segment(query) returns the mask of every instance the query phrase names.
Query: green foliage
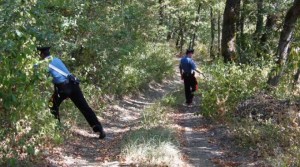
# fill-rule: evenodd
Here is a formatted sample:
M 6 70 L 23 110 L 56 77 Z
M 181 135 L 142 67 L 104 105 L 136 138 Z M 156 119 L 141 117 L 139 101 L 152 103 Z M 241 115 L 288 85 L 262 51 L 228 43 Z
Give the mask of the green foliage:
M 0 140 L 1 146 L 0 154 L 1 160 L 0 164 L 7 166 L 19 166 L 19 161 L 37 155 L 36 147 L 48 140 L 55 131 L 55 123 L 53 119 L 50 119 L 50 114 L 46 109 L 48 102 L 47 98 L 49 97 L 50 93 L 47 87 L 51 85 L 46 76 L 45 69 L 42 64 L 36 72 L 32 66 L 37 63 L 37 58 L 35 53 L 36 47 L 36 38 L 32 29 L 36 23 L 36 19 L 33 15 L 35 9 L 36 1 L 7 1 L 1 2 L 0 11 L 1 19 L 0 32 L 2 35 L 0 52 L 2 53 L 0 57 L 0 87 L 0 115 L 1 119 L 0 130 L 1 137 Z
M 273 88 L 272 93 L 278 97 L 278 98 L 285 99 L 294 99 L 299 97 L 299 81 L 295 81 L 295 75 L 300 66 L 299 49 L 299 48 L 295 47 L 297 48 L 292 48 L 289 57 L 289 59 L 286 66 L 282 69 L 278 68 L 275 70 L 279 71 L 283 70 L 282 74 L 285 74 L 281 76 L 281 77 L 279 85 Z
M 281 131 L 282 129 L 278 126 L 272 124 L 270 120 L 268 121 L 259 121 L 259 122 L 251 120 L 243 120 L 240 122 L 236 122 L 238 123 L 234 126 L 235 130 L 235 138 L 236 140 L 241 146 L 249 148 L 254 147 L 259 148 L 261 152 L 262 151 L 268 152 L 274 148 L 280 143 L 283 145 L 288 141 L 283 142 L 284 137 L 282 137 Z
M 199 86 L 200 92 L 202 95 L 201 112 L 204 116 L 209 117 L 221 117 L 228 113 L 228 114 L 232 113 L 239 102 L 248 97 L 261 90 L 265 87 L 267 76 L 270 70 L 270 66 L 265 66 L 261 67 L 258 65 L 252 65 L 254 66 L 247 65 L 225 64 L 219 61 L 214 64 L 207 66 L 203 66 L 203 70 L 209 79 L 200 81 Z
M 266 158 L 269 164 L 276 166 L 299 166 L 300 164 L 298 157 L 299 157 L 300 149 L 299 147 L 300 143 L 299 139 L 300 135 L 298 127 L 291 126 L 291 122 L 284 122 L 280 124 L 276 124 L 271 120 L 264 120 L 257 121 L 246 119 L 235 122 L 232 127 L 235 140 L 239 146 L 245 147 L 249 149 L 254 150 L 257 155 Z
M 185 94 L 184 93 L 184 90 L 182 89 L 178 90 L 175 91 L 171 93 L 173 94 L 169 94 L 164 97 L 161 102 L 161 103 L 163 106 L 174 107 L 174 108 L 180 106 L 178 105 L 182 105 L 182 102 L 185 101 L 185 97 L 181 95 Z
M 32 0 L 24 1 L 6 1 L 0 2 L 0 31 L 1 35 L 0 48 L 0 102 L 0 141 L 1 145 L 0 149 L 1 165 L 8 166 L 18 166 L 23 161 L 31 161 L 33 156 L 37 156 L 44 145 L 60 144 L 64 139 L 66 129 L 62 130 L 48 110 L 48 100 L 53 91 L 50 79 L 47 75 L 47 62 L 40 63 L 35 70 L 34 65 L 39 63 L 36 50 L 36 46 L 52 46 L 51 52 L 53 56 L 61 56 L 71 71 L 81 78 L 84 86 L 83 91 L 92 108 L 98 113 L 102 110 L 104 106 L 101 100 L 104 94 L 120 95 L 134 91 L 140 88 L 145 84 L 152 80 L 160 81 L 164 77 L 172 72 L 172 65 L 171 56 L 173 51 L 163 42 L 156 44 L 160 41 L 156 27 L 157 20 L 155 15 L 156 7 L 154 1 L 119 1 L 111 2 L 74 0 L 62 1 L 57 0 L 41 1 Z M 83 117 L 70 102 L 66 102 L 61 108 L 63 124 L 69 127 L 82 121 Z
M 171 55 L 172 52 L 164 45 L 156 44 L 149 44 L 145 50 L 145 52 L 135 51 L 131 56 L 130 60 L 125 63 L 122 63 L 123 67 L 123 73 L 121 77 L 120 83 L 117 87 L 117 91 L 116 93 L 120 94 L 128 92 L 137 90 L 137 89 L 153 80 L 158 81 L 162 81 L 163 78 L 173 73 L 173 63 Z

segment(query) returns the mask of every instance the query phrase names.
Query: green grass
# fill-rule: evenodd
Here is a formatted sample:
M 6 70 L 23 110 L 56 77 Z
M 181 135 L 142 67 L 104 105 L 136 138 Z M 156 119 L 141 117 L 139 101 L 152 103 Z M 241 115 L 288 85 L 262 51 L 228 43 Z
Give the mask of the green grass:
M 179 89 L 175 91 L 170 94 L 166 95 L 161 101 L 161 104 L 164 106 L 175 108 L 179 106 L 183 103 L 185 102 L 185 96 L 183 88 L 183 83 L 182 85 L 182 89 Z

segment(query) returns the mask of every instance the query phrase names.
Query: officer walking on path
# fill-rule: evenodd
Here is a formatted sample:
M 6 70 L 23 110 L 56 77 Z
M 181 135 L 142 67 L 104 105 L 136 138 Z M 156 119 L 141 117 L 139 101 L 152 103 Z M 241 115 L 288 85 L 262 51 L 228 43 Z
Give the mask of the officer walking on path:
M 40 51 L 40 55 L 41 59 L 45 60 L 49 60 L 49 72 L 53 79 L 54 88 L 54 92 L 50 101 L 51 105 L 49 105 L 52 114 L 59 120 L 59 107 L 63 100 L 69 97 L 72 101 L 81 112 L 89 124 L 92 128 L 94 132 L 100 133 L 99 138 L 104 139 L 106 135 L 101 124 L 97 118 L 93 110 L 89 106 L 84 97 L 79 85 L 79 80 L 72 75 L 69 71 L 65 65 L 60 59 L 56 57 L 52 57 L 50 54 L 50 47 L 38 47 L 37 50 Z
M 192 106 L 193 102 L 194 92 L 198 89 L 198 85 L 197 81 L 195 77 L 195 71 L 199 73 L 201 72 L 197 69 L 197 68 L 193 60 L 192 61 L 192 57 L 194 53 L 194 49 L 187 49 L 186 54 L 186 55 L 181 58 L 179 67 L 181 76 L 182 77 L 180 78 L 184 80 L 184 84 L 185 92 L 186 102 L 185 104 L 190 107 Z

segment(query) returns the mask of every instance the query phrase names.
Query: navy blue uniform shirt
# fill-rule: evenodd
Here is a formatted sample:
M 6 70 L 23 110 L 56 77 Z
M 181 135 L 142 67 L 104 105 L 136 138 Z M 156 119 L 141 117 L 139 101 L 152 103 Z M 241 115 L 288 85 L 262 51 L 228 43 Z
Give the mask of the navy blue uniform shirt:
M 181 57 L 180 63 L 180 67 L 183 71 L 185 73 L 192 73 L 196 70 L 196 66 L 194 62 L 191 58 L 186 55 L 186 57 L 185 55 L 182 59 Z

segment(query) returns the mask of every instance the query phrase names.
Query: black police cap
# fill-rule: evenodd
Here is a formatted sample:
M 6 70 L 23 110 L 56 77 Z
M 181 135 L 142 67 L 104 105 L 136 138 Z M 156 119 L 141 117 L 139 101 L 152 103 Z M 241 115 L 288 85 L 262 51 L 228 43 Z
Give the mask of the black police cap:
M 47 47 L 49 46 L 45 47 L 37 47 L 37 50 L 42 52 L 49 51 L 51 47 Z
M 187 49 L 186 52 L 186 54 L 193 53 L 194 53 L 194 49 Z

